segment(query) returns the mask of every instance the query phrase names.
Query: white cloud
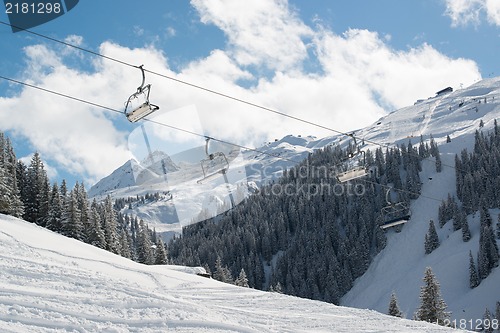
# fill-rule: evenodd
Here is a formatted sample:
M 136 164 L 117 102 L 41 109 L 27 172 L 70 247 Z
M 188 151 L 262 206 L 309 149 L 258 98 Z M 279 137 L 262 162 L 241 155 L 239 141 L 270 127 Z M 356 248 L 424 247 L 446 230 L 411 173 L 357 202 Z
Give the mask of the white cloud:
M 446 6 L 445 14 L 451 18 L 452 22 L 452 26 L 456 27 L 459 26 L 465 26 L 471 24 L 476 26 L 480 24 L 483 16 L 486 15 L 487 20 L 490 24 L 500 26 L 500 2 L 497 0 L 445 0 Z
M 225 32 L 228 39 L 229 46 L 228 50 L 240 65 L 264 65 L 272 69 L 284 70 L 297 65 L 307 57 L 307 48 L 303 39 L 312 36 L 312 30 L 300 20 L 296 14 L 290 9 L 286 0 L 271 1 L 265 0 L 242 1 L 222 0 L 192 0 L 191 4 L 197 9 L 201 17 L 201 21 L 206 24 L 213 24 Z
M 457 87 L 461 83 L 470 84 L 480 77 L 477 66 L 473 61 L 462 59 L 450 59 L 427 44 L 404 51 L 391 50 L 376 33 L 365 30 L 350 29 L 341 37 L 326 30 L 317 42 L 319 58 L 325 70 L 339 81 L 354 82 L 360 93 L 367 93 L 366 97 L 375 96 L 379 98 L 382 106 L 399 108 L 409 104 L 412 100 L 433 95 L 437 88 L 450 85 Z
M 319 25 L 313 28 L 306 26 L 288 6 L 287 1 L 236 1 L 192 0 L 203 22 L 214 24 L 225 32 L 229 44 L 223 49 L 215 49 L 206 57 L 190 61 L 176 72 L 169 68 L 167 55 L 153 46 L 132 49 L 109 42 L 102 42 L 99 53 L 135 65 L 144 64 L 148 70 L 160 73 L 267 107 L 341 131 L 348 131 L 369 125 L 388 111 L 411 104 L 417 99 L 428 97 L 443 87 L 472 84 L 480 75 L 477 66 L 473 61 L 446 57 L 428 44 L 406 50 L 393 50 L 386 43 L 388 38 L 371 31 L 351 29 L 341 36 Z M 54 165 L 85 175 L 95 181 L 108 174 L 128 159 L 127 136 L 132 130 L 124 116 L 27 88 L 13 98 L 0 98 L 0 128 L 21 134 Z M 295 134 L 324 136 L 334 134 L 251 106 L 148 73 L 147 82 L 152 83 L 151 102 L 160 105 L 164 121 L 169 125 L 249 146 L 255 146 L 290 133 Z M 41 45 L 34 45 L 25 49 L 27 66 L 22 79 L 47 88 L 121 110 L 128 96 L 134 92 L 141 81 L 140 71 L 106 59 L 89 57 L 92 67 L 84 72 L 66 65 L 73 55 L 59 52 Z M 192 136 L 165 127 L 161 137 L 177 142 L 193 140 Z M 304 61 L 315 61 L 320 69 L 314 73 L 305 72 L 302 65 Z M 262 66 L 271 74 L 261 79 L 255 76 Z M 193 122 L 192 112 L 182 110 L 197 110 L 200 122 Z M 79 43 L 84 41 L 71 37 Z
M 496 24 L 494 25 L 500 26 L 500 1 L 496 0 L 486 0 L 486 4 L 485 4 L 487 12 L 488 19 L 491 24 Z

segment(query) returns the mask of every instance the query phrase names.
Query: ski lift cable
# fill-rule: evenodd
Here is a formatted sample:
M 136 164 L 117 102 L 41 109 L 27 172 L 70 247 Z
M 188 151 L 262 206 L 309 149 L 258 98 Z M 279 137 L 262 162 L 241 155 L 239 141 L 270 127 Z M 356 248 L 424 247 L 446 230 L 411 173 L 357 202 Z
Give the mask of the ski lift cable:
M 146 118 L 142 120 L 171 129 L 207 139 L 208 138 L 215 141 L 242 149 L 265 155 L 288 161 L 295 163 L 298 162 L 291 159 L 254 148 L 249 147 L 228 141 L 220 139 L 191 131 Z M 96 107 L 100 108 L 104 110 L 117 113 L 122 114 L 123 110 L 118 110 L 104 105 L 69 95 L 45 88 L 0 75 L 0 79 L 2 79 L 16 84 L 21 85 L 65 98 Z M 443 200 L 408 190 L 394 188 L 387 185 L 381 184 L 365 179 L 361 179 L 359 180 L 369 184 L 378 185 L 385 188 L 409 194 L 414 194 L 418 196 L 440 202 Z M 468 207 L 467 205 L 462 207 Z
M 327 126 L 322 125 L 306 119 L 295 116 L 258 104 L 205 87 L 189 82 L 161 73 L 143 68 L 145 72 L 185 85 L 235 101 L 253 107 L 306 124 L 344 136 L 351 138 L 357 138 L 364 141 L 381 147 L 382 148 L 391 148 L 393 147 L 389 144 L 382 143 L 356 136 L 352 133 L 343 132 Z M 0 24 L 16 28 L 36 36 L 42 38 L 91 54 L 129 67 L 137 68 L 140 67 L 124 61 L 108 56 L 102 54 L 58 39 L 35 32 L 31 30 L 22 28 L 0 20 Z M 456 170 L 455 166 L 444 163 L 441 163 L 442 167 L 448 167 Z M 426 159 L 433 163 L 437 163 L 436 159 L 432 159 L 428 156 Z M 418 154 L 409 153 L 412 155 L 418 156 Z
M 0 75 L 0 79 L 3 79 L 10 82 L 28 87 L 65 98 L 89 105 L 100 108 L 107 111 L 123 114 L 123 110 L 118 110 L 104 105 L 69 95 L 45 88 L 7 77 Z M 254 148 L 235 143 L 225 140 L 220 139 L 210 136 L 210 139 L 221 143 L 233 146 L 238 148 L 273 157 L 295 163 L 297 162 L 292 159 L 288 158 Z M 195 136 L 201 137 L 205 139 L 209 136 L 202 134 L 198 133 L 171 125 L 156 121 L 151 119 L 143 118 L 143 120 L 151 123 L 171 129 L 189 134 Z

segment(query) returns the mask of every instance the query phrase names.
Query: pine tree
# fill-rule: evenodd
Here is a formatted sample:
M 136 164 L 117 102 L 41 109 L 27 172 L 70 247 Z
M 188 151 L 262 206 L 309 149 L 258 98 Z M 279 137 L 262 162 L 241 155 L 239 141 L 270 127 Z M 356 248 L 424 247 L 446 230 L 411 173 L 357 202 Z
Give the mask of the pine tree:
M 430 155 L 434 157 L 436 161 L 435 162 L 436 172 L 441 172 L 442 170 L 442 163 L 441 161 L 439 149 L 432 136 L 431 135 L 430 148 Z
M 235 285 L 237 286 L 249 288 L 248 279 L 244 269 L 242 268 L 238 276 L 235 281 Z
M 60 189 L 59 191 L 63 199 L 64 198 L 68 195 L 66 180 L 64 179 L 63 179 L 61 184 Z
M 10 204 L 9 212 L 8 213 L 12 216 L 19 218 L 23 216 L 24 212 L 24 205 L 21 198 L 21 192 L 19 188 L 17 177 L 17 159 L 12 146 L 11 141 L 7 138 L 5 141 L 3 156 L 3 162 L 0 163 L 0 165 L 3 165 L 4 171 L 5 183 L 7 187 Z
M 446 139 L 446 143 L 450 143 L 451 141 L 451 139 L 449 135 L 447 135 Z
M 221 258 L 218 255 L 215 265 L 215 270 L 213 276 L 213 278 L 219 281 L 226 283 L 232 283 L 234 282 L 230 272 L 227 268 L 227 267 L 223 266 Z
M 50 195 L 48 216 L 47 217 L 46 227 L 50 230 L 60 233 L 62 233 L 62 223 L 63 205 L 57 184 L 54 184 L 51 191 Z
M 62 232 L 65 236 L 77 239 L 78 240 L 84 240 L 83 227 L 81 223 L 80 211 L 77 203 L 75 191 L 71 191 L 69 195 L 66 199 L 64 203 L 61 222 L 62 226 Z
M 149 265 L 153 265 L 154 261 L 153 244 L 151 238 L 150 232 L 142 219 L 139 224 L 140 226 L 138 232 L 138 247 L 137 252 L 138 258 L 138 262 Z
M 4 168 L 0 165 L 0 214 L 9 214 L 11 207 L 11 205 L 9 193 L 10 192 L 8 187 L 7 186 L 5 172 Z
M 129 240 L 128 239 L 126 230 L 121 230 L 119 234 L 120 254 L 123 257 L 130 259 L 132 258 L 132 254 L 130 250 Z
M 86 190 L 83 183 L 79 184 L 77 183 L 75 186 L 77 197 L 76 195 L 78 207 L 81 213 L 81 223 L 83 231 L 84 239 L 85 243 L 90 243 L 89 239 L 92 232 L 92 227 L 91 223 L 90 218 L 91 213 Z
M 430 219 L 429 228 L 427 233 L 425 236 L 425 241 L 424 245 L 426 254 L 429 254 L 439 247 L 440 243 L 439 244 L 439 239 L 435 228 L 434 221 Z
M 494 330 L 492 323 L 492 317 L 491 313 L 487 307 L 483 316 L 483 332 L 491 333 L 495 331 Z
M 461 231 L 462 229 L 462 239 L 464 242 L 468 242 L 471 238 L 471 235 L 468 223 L 466 216 L 462 220 Z M 462 213 L 465 215 L 465 212 Z
M 492 227 L 492 221 L 490 213 L 486 207 L 482 206 L 480 210 L 480 236 L 479 240 L 478 263 L 478 267 L 477 265 L 479 279 L 482 280 L 486 278 L 494 268 L 498 266 L 499 258 L 499 252 L 496 240 Z
M 396 296 L 394 292 L 391 295 L 390 301 L 389 303 L 388 314 L 392 316 L 399 317 L 401 318 L 402 317 L 402 313 L 399 308 Z
M 44 204 L 41 200 L 48 199 L 48 192 L 46 196 L 41 192 L 45 187 L 44 185 L 48 182 L 46 173 L 40 156 L 37 151 L 32 158 L 29 167 L 27 168 L 27 172 L 26 183 L 25 181 L 23 192 L 26 196 L 23 201 L 25 206 L 25 213 L 23 217 L 26 221 L 40 224 L 43 224 L 42 219 L 42 212 Z
M 471 250 L 469 253 L 469 284 L 471 289 L 477 287 L 479 284 L 479 279 L 476 267 L 473 256 Z
M 426 321 L 432 323 L 436 323 L 440 325 L 444 325 L 444 321 L 449 318 L 449 314 L 446 310 L 447 306 L 441 296 L 439 283 L 435 277 L 430 267 L 427 267 L 425 273 L 423 280 L 425 285 L 421 287 L 420 298 L 421 303 L 415 314 L 416 320 Z
M 167 254 L 166 250 L 165 245 L 161 238 L 158 237 L 156 244 L 155 260 L 155 264 L 158 265 L 167 265 L 168 263 L 167 258 Z
M 103 220 L 104 232 L 105 236 L 106 250 L 107 250 L 116 254 L 119 254 L 120 250 L 118 235 L 116 214 L 114 210 L 112 200 L 110 196 L 108 195 L 104 203 L 104 213 Z
M 88 239 L 88 243 L 99 248 L 106 249 L 106 243 L 105 236 L 104 232 L 102 228 L 101 218 L 99 213 L 97 209 L 97 204 L 91 204 L 90 223 L 91 227 Z

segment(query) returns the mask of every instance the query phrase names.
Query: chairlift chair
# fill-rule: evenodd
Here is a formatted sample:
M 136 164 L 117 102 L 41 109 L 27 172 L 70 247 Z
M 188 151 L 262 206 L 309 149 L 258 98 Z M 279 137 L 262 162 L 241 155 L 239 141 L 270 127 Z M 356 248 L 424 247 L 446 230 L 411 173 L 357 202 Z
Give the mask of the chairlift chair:
M 339 173 L 336 175 L 337 179 L 340 183 L 344 183 L 353 180 L 368 176 L 370 172 L 366 164 L 365 152 L 360 149 L 356 141 L 356 137 L 352 134 L 348 135 L 353 139 L 354 143 L 352 151 L 348 152 L 347 157 L 343 162 L 347 162 L 347 170 Z M 357 160 L 361 165 L 353 165 Z M 362 154 L 362 159 L 358 158 Z
M 141 70 L 142 76 L 142 81 L 141 86 L 138 87 L 136 92 L 131 95 L 126 102 L 125 107 L 124 113 L 130 122 L 136 122 L 142 119 L 155 111 L 159 110 L 159 106 L 153 104 L 149 102 L 149 98 L 151 86 L 151 84 L 145 85 L 145 72 L 142 64 L 141 66 L 137 67 Z M 132 103 L 134 100 L 141 98 L 145 100 L 140 106 L 132 108 Z
M 386 229 L 395 226 L 403 224 L 409 221 L 411 216 L 411 212 L 408 206 L 405 202 L 401 201 L 394 203 L 389 199 L 391 189 L 389 188 L 386 193 L 386 198 L 387 206 L 383 207 L 381 213 L 382 222 L 380 226 L 381 229 Z
M 209 142 L 211 139 L 210 137 L 206 137 L 205 148 L 205 153 L 207 157 L 200 162 L 203 174 L 203 178 L 197 181 L 198 184 L 202 184 L 207 182 L 221 175 L 222 175 L 227 186 L 232 207 L 236 206 L 235 205 L 233 196 L 229 186 L 229 181 L 227 176 L 227 172 L 229 168 L 229 162 L 226 156 L 223 152 L 219 152 L 209 153 Z

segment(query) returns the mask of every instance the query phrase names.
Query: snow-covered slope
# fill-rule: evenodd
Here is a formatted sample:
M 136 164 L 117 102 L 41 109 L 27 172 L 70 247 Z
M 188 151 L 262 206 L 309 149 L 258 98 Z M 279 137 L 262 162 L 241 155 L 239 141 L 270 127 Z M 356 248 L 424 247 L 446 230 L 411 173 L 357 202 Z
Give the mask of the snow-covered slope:
M 170 266 L 145 266 L 17 219 L 0 214 L 0 332 L 107 332 L 111 333 L 128 332 L 364 332 L 425 332 L 452 331 L 427 323 L 400 319 L 383 315 L 374 311 L 339 307 L 325 303 L 229 285 L 195 275 L 196 269 Z
M 496 302 L 500 300 L 500 269 L 496 268 L 479 286 L 471 290 L 469 286 L 469 249 L 476 258 L 478 249 L 479 235 L 479 216 L 469 216 L 469 223 L 473 239 L 466 243 L 462 241 L 461 230 L 454 232 L 450 222 L 438 231 L 441 246 L 429 255 L 424 255 L 424 238 L 429 226 L 429 220 L 438 221 L 439 199 L 445 199 L 448 194 L 456 195 L 455 182 L 454 156 L 464 148 L 473 149 L 474 133 L 479 127 L 480 120 L 484 122 L 483 131 L 491 130 L 494 119 L 500 119 L 500 78 L 483 80 L 468 88 L 440 97 L 434 98 L 395 112 L 380 120 L 380 124 L 366 131 L 366 137 L 372 140 L 390 143 L 401 140 L 406 141 L 405 134 L 416 136 L 413 143 L 417 143 L 421 134 L 425 137 L 432 134 L 438 143 L 444 167 L 442 173 L 436 173 L 433 161 L 425 161 L 421 178 L 423 182 L 422 194 L 419 199 L 413 202 L 411 208 L 413 213 L 410 222 L 406 224 L 400 233 L 388 230 L 388 245 L 374 260 L 366 273 L 356 281 L 354 287 L 342 300 L 342 305 L 374 309 L 385 313 L 392 292 L 396 293 L 402 310 L 410 319 L 418 306 L 420 288 L 426 266 L 431 266 L 441 286 L 443 298 L 448 305 L 454 319 L 465 319 L 469 323 L 480 323 L 486 307 L 494 311 Z M 492 217 L 496 222 L 499 211 L 491 211 Z M 446 135 L 451 137 L 452 142 L 446 143 Z M 385 128 L 377 133 L 376 127 Z

